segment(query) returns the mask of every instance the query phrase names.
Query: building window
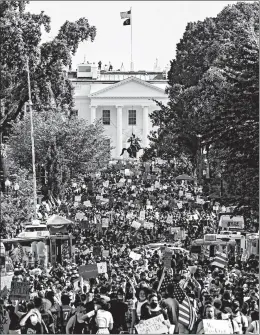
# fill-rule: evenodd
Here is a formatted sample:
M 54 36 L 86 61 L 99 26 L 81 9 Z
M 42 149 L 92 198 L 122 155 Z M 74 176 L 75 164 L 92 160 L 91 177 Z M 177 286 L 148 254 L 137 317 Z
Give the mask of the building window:
M 110 125 L 110 110 L 103 110 L 103 125 Z
M 128 124 L 131 125 L 136 125 L 136 110 L 129 110 L 128 119 Z

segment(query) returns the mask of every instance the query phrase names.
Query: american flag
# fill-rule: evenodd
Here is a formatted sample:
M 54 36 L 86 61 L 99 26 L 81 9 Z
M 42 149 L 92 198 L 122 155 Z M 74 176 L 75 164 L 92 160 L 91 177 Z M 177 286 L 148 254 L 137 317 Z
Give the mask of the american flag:
M 161 292 L 166 291 L 167 288 L 169 284 L 173 284 L 173 277 L 169 275 L 166 274 L 162 282 L 160 289 Z
M 211 264 L 212 265 L 223 268 L 226 266 L 227 266 L 228 262 L 228 258 L 227 254 L 223 253 L 217 251 L 214 260 Z
M 179 303 L 179 322 L 190 330 L 192 330 L 197 317 L 196 315 L 196 311 L 195 310 L 191 304 L 189 298 L 181 288 L 179 284 L 180 283 L 175 283 L 174 286 L 174 296 Z

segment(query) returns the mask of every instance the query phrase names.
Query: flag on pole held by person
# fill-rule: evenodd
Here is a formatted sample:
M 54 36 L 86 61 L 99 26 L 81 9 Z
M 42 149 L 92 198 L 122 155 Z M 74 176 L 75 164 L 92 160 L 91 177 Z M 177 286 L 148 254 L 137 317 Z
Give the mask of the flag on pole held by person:
M 224 253 L 218 252 L 217 250 L 214 260 L 211 264 L 212 265 L 223 268 L 226 266 L 227 266 L 228 261 L 227 259 L 227 255 Z
M 121 19 L 126 19 L 123 23 L 124 26 L 129 25 L 131 25 L 131 10 L 130 10 L 126 12 L 120 12 Z
M 177 283 L 178 284 L 174 284 L 174 296 L 179 303 L 179 322 L 190 330 L 192 330 L 196 321 L 196 312 L 194 308 L 192 306 L 188 297 L 185 293 L 181 288 L 179 284 Z

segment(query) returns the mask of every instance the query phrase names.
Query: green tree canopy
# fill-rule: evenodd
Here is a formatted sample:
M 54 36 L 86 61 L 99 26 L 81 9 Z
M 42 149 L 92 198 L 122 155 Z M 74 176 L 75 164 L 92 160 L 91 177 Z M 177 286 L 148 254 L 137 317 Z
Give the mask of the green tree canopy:
M 3 130 L 9 121 L 16 119 L 17 116 L 22 113 L 24 104 L 28 101 L 27 74 L 26 67 L 27 59 L 29 59 L 29 63 L 31 82 L 32 100 L 35 111 L 39 111 L 46 110 L 51 108 L 57 111 L 66 110 L 70 113 L 73 112 L 73 89 L 71 81 L 67 77 L 64 69 L 71 66 L 72 58 L 76 51 L 80 42 L 85 41 L 89 39 L 93 41 L 96 35 L 96 28 L 90 25 L 86 18 L 81 18 L 74 22 L 66 21 L 61 27 L 56 37 L 51 41 L 41 44 L 42 30 L 43 27 L 48 33 L 51 29 L 50 22 L 50 18 L 42 12 L 39 14 L 32 14 L 26 11 L 26 5 L 29 1 L 4 1 L 0 1 L 0 100 L 4 100 L 4 111 L 0 118 L 0 126 Z
M 107 139 L 103 134 L 103 127 L 100 121 L 90 125 L 84 119 L 70 118 L 70 119 L 59 113 L 48 111 L 40 113 L 34 115 L 34 121 L 35 158 L 37 166 L 44 166 L 48 175 L 48 186 L 55 196 L 61 196 L 63 189 L 72 176 L 85 174 L 94 172 L 99 168 L 103 168 L 110 158 L 110 146 Z M 13 131 L 8 144 L 10 145 L 9 156 L 20 167 L 32 172 L 32 160 L 30 130 L 30 120 L 29 113 L 26 113 L 23 119 L 13 124 Z
M 195 168 L 199 146 L 198 134 L 202 135 L 201 140 L 201 145 L 209 150 L 209 158 L 214 159 L 214 172 L 218 173 L 222 168 L 222 173 L 228 181 L 229 191 L 234 197 L 225 200 L 233 201 L 237 204 L 246 204 L 253 208 L 258 209 L 258 149 L 259 79 L 259 3 L 243 3 L 239 3 L 225 7 L 216 18 L 207 18 L 203 22 L 189 23 L 183 36 L 177 47 L 176 59 L 171 62 L 171 68 L 168 74 L 168 84 L 167 91 L 169 98 L 168 106 L 160 106 L 161 110 L 152 114 L 153 125 L 160 127 L 158 134 L 151 134 L 151 148 L 146 151 L 146 157 L 150 156 L 156 151 L 166 155 L 178 156 L 182 153 L 188 154 Z

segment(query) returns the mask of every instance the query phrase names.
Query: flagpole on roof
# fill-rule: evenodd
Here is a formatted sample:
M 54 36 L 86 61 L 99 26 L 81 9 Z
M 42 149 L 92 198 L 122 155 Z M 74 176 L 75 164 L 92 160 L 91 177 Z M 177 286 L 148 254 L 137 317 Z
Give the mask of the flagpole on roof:
M 130 7 L 131 19 L 130 17 L 131 32 L 131 62 L 130 67 L 131 71 L 134 71 L 132 56 L 132 21 L 133 23 L 132 16 L 133 18 L 132 13 L 132 7 Z

